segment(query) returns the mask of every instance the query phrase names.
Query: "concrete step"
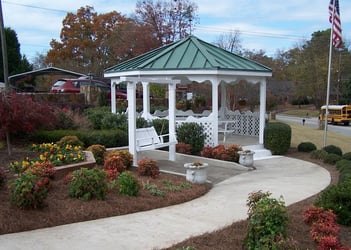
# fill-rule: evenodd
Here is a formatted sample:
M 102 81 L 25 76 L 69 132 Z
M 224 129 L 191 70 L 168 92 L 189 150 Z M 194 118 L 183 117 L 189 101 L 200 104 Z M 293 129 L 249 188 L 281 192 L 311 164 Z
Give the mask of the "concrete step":
M 267 158 L 271 158 L 272 156 L 272 154 L 270 150 L 264 148 L 264 146 L 260 144 L 256 144 L 258 145 L 254 145 L 242 146 L 243 150 L 250 150 L 255 152 L 254 156 L 254 160 L 264 159 Z

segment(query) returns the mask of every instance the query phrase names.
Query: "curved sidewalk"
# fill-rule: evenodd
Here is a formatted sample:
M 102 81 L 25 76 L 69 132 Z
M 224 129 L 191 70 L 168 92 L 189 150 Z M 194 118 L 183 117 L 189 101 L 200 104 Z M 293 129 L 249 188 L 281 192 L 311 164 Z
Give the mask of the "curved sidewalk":
M 96 220 L 13 234 L 0 235 L 0 249 L 28 249 L 67 249 L 76 250 L 102 249 L 106 250 L 113 249 L 157 249 L 168 247 L 189 237 L 217 230 L 239 220 L 246 219 L 247 213 L 246 201 L 249 193 L 260 190 L 271 192 L 274 197 L 283 196 L 286 206 L 309 197 L 323 190 L 330 182 L 329 172 L 315 164 L 287 157 L 275 157 L 271 158 L 255 161 L 256 170 L 243 173 L 229 178 L 215 185 L 207 195 L 186 203 L 174 206 L 143 212 L 128 215 Z

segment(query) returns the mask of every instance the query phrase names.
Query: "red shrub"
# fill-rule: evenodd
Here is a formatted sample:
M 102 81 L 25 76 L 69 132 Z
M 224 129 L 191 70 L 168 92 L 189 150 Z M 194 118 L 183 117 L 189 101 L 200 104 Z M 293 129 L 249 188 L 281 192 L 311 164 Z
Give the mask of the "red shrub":
M 56 172 L 56 168 L 55 167 L 51 162 L 47 161 L 45 162 L 37 162 L 35 163 L 26 170 L 25 173 L 31 173 L 40 177 L 44 177 L 53 178 Z
M 138 161 L 138 174 L 142 176 L 149 176 L 153 178 L 157 178 L 159 175 L 159 167 L 157 166 L 157 162 L 154 160 L 146 158 L 145 158 Z
M 186 144 L 186 143 L 181 142 L 177 144 L 176 145 L 176 152 L 184 154 L 191 154 L 191 146 L 190 144 Z
M 126 170 L 127 168 L 124 163 L 124 161 L 122 157 L 121 156 L 117 156 L 113 155 L 113 156 L 106 158 L 104 164 L 104 169 L 115 169 L 120 173 Z
M 209 158 L 213 158 L 213 152 L 212 154 L 213 148 L 214 147 L 209 146 L 205 146 L 201 152 L 201 156 L 204 157 Z

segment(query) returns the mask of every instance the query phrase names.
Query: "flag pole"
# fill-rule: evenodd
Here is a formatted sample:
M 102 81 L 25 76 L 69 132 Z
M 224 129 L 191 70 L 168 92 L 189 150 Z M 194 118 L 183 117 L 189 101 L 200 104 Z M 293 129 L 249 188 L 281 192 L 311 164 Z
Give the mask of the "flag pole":
M 329 104 L 330 88 L 331 70 L 332 57 L 333 39 L 334 20 L 335 10 L 335 1 L 333 1 L 333 5 L 332 22 L 331 30 L 330 35 L 330 43 L 329 52 L 328 71 L 327 86 L 326 105 L 325 117 L 324 132 L 324 138 L 323 145 L 326 146 L 327 144 L 327 132 L 328 122 Z

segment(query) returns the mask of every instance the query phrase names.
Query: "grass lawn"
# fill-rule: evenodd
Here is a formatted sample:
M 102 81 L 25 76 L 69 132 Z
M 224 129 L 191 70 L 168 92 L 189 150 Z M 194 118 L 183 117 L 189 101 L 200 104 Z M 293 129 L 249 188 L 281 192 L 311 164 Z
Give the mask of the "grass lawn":
M 317 147 L 319 149 L 323 147 L 324 139 L 324 130 L 320 130 L 316 128 L 309 127 L 294 123 L 286 123 L 291 126 L 292 132 L 291 147 L 296 147 L 302 142 L 310 142 L 314 143 Z M 351 151 L 351 136 L 344 135 L 330 131 L 327 131 L 327 145 L 331 144 L 340 147 L 344 153 Z

